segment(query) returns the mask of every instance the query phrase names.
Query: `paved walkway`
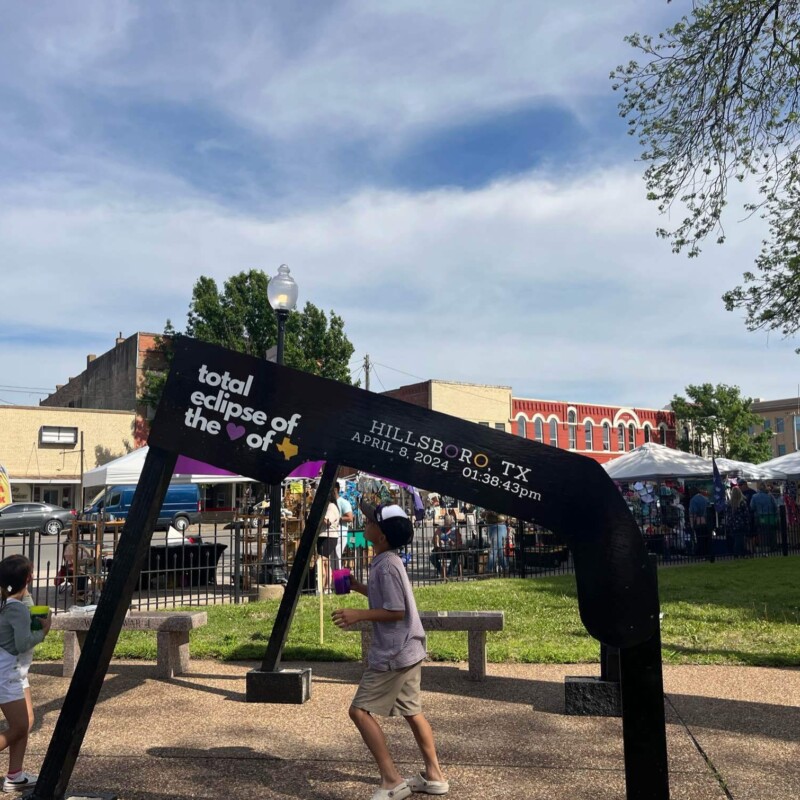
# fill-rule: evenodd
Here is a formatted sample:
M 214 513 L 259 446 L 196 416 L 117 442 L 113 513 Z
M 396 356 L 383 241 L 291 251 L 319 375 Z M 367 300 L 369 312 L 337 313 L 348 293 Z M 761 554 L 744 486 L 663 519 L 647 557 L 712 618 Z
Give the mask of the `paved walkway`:
M 375 768 L 346 712 L 360 673 L 359 664 L 313 663 L 312 700 L 301 707 L 244 703 L 245 673 L 255 664 L 192 661 L 190 673 L 165 682 L 151 678 L 153 663 L 113 661 L 69 786 L 72 795 L 82 791 L 115 792 L 122 798 L 219 798 L 368 800 L 376 784 Z M 465 665 L 429 664 L 423 671 L 424 708 L 437 736 L 440 758 L 451 782 L 451 797 L 465 800 L 517 798 L 559 800 L 624 800 L 625 794 L 620 719 L 564 716 L 564 675 L 598 673 L 592 665 L 489 665 L 489 679 L 478 684 L 464 680 Z M 756 800 L 800 798 L 800 669 L 699 667 L 665 667 L 671 795 L 674 800 Z M 37 717 L 26 766 L 36 771 L 44 756 L 68 681 L 60 676 L 60 664 L 35 664 L 30 678 Z M 401 770 L 410 774 L 419 765 L 413 740 L 403 720 L 389 720 L 385 728 Z

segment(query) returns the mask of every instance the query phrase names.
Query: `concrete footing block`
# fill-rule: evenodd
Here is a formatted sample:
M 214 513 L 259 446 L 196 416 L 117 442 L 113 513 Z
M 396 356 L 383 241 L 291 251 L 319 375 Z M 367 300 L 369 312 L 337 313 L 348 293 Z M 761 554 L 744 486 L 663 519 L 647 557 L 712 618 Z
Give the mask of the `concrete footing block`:
M 302 669 L 284 669 L 272 672 L 267 672 L 255 669 L 250 671 L 246 674 L 246 702 L 293 704 L 302 704 L 311 699 L 311 678 L 312 672 L 310 668 Z
M 616 682 L 603 680 L 597 677 L 575 676 L 566 676 L 565 681 L 565 713 L 569 715 L 604 716 L 622 716 L 620 684 Z
M 284 586 L 279 584 L 272 584 L 268 585 L 262 585 L 258 586 L 258 601 L 264 601 L 282 598 L 284 593 Z

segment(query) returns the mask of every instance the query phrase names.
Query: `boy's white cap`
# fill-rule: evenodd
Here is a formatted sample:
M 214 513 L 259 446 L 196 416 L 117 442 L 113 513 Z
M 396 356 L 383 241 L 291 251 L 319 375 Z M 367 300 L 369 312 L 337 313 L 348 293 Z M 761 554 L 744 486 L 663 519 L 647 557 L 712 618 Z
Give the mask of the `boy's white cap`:
M 413 537 L 413 526 L 404 510 L 398 504 L 372 505 L 362 500 L 360 507 L 365 516 L 378 525 L 393 549 L 401 547 L 409 543 Z

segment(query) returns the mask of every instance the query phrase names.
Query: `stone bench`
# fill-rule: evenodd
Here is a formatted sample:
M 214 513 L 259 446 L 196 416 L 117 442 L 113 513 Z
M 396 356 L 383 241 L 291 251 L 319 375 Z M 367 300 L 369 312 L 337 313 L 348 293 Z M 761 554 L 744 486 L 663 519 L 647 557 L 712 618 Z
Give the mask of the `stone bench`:
M 155 631 L 157 635 L 157 675 L 162 678 L 169 678 L 187 671 L 189 664 L 189 631 L 207 624 L 207 612 L 142 612 L 134 611 L 125 616 L 122 630 L 136 630 Z M 64 631 L 64 643 L 63 676 L 72 677 L 94 615 L 79 613 L 62 613 L 53 616 L 51 630 Z
M 486 678 L 486 631 L 499 631 L 504 629 L 504 611 L 420 611 L 420 617 L 425 631 L 466 631 L 468 635 L 468 669 L 467 678 L 480 682 Z M 362 645 L 362 661 L 366 662 L 372 636 L 372 623 L 362 621 L 351 626 L 347 629 L 361 631 Z

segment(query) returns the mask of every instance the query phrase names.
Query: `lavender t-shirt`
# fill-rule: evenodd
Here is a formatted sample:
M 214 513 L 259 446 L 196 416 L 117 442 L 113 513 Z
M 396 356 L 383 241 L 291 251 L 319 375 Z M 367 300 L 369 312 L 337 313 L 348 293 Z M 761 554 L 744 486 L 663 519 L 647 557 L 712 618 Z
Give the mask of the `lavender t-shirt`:
M 405 612 L 404 618 L 396 622 L 373 622 L 373 635 L 367 661 L 370 668 L 380 671 L 396 670 L 408 667 L 424 659 L 426 655 L 426 636 L 417 609 L 410 582 L 404 566 L 396 551 L 388 551 L 378 554 L 371 564 L 368 585 L 369 609 L 382 609 Z

